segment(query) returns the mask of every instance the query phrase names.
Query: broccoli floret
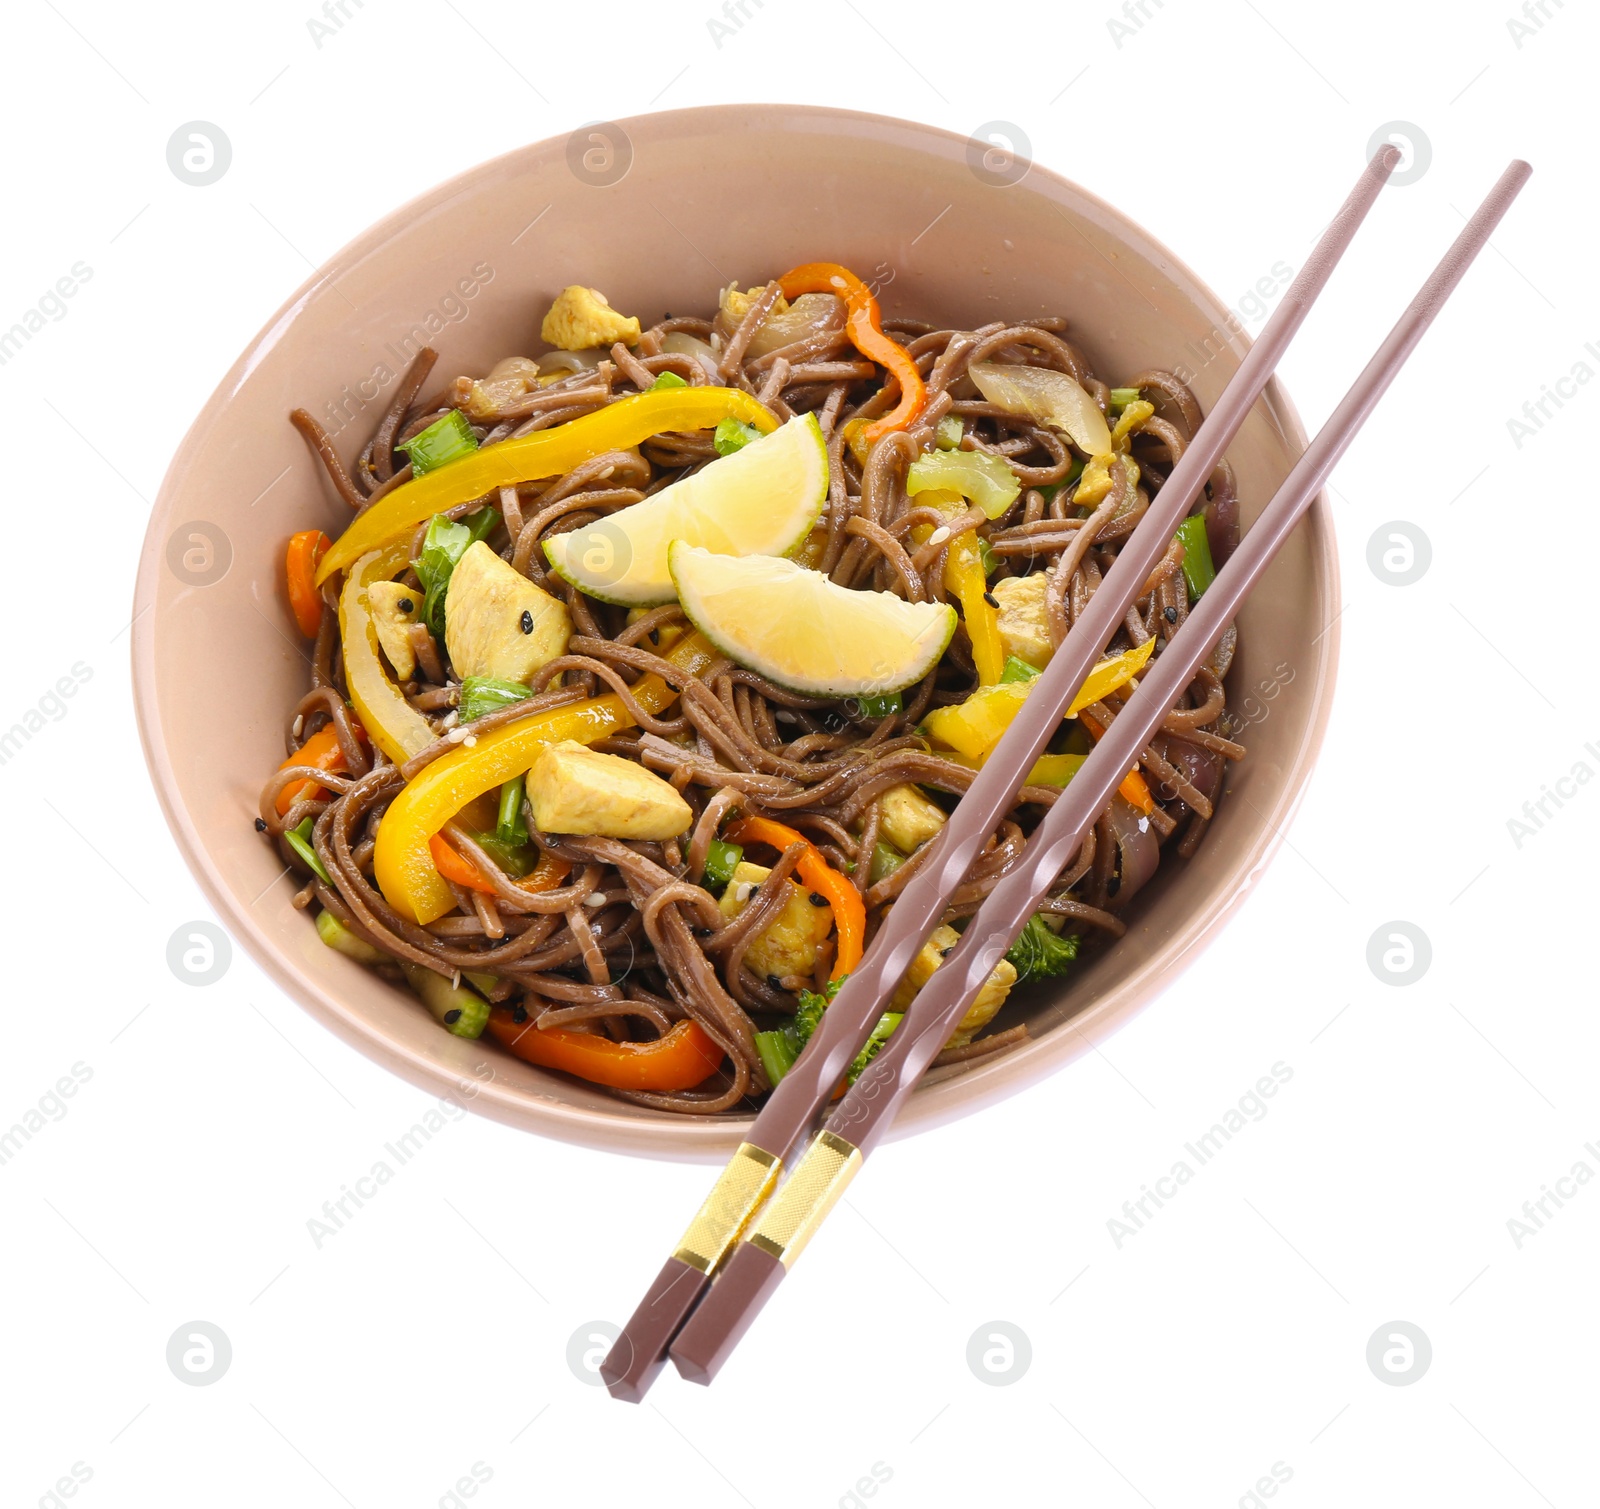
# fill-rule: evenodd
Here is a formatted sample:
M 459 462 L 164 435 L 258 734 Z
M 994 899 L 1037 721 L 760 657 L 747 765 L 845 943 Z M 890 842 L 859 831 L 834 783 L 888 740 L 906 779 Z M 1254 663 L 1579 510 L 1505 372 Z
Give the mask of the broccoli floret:
M 1017 969 L 1017 983 L 1062 975 L 1075 960 L 1081 940 L 1075 935 L 1058 935 L 1047 925 L 1043 914 L 1035 913 L 1004 956 Z

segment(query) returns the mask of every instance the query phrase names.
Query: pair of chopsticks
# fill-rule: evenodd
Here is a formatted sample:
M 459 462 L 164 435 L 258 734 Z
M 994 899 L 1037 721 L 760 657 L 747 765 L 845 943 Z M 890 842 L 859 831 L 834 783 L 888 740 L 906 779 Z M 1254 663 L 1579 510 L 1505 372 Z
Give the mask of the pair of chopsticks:
M 727 1168 L 602 1364 L 601 1375 L 616 1398 L 639 1401 L 670 1355 L 684 1378 L 709 1384 L 864 1161 L 1049 887 L 1074 858 L 1089 828 L 1269 564 L 1528 178 L 1529 165 L 1513 161 L 1477 210 L 1177 633 L 1150 663 L 1135 690 L 1028 841 L 1019 864 L 1005 875 L 910 1005 L 897 1029 L 806 1147 L 774 1198 L 779 1177 L 836 1088 L 899 983 L 1018 790 L 1257 398 L 1401 156 L 1390 146 L 1368 166 L 1056 653 L 886 918 L 864 959 L 846 980 L 795 1064 L 774 1089 Z

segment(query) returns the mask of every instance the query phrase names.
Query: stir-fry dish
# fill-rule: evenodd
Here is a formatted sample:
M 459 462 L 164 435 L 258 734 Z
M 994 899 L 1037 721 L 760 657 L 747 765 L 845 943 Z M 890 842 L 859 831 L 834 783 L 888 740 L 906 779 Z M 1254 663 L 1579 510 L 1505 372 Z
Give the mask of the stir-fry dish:
M 646 328 L 591 287 L 566 287 L 542 320 L 543 356 L 514 356 L 423 396 L 437 353 L 420 351 L 352 468 L 305 410 L 292 414 L 352 516 L 338 540 L 310 528 L 287 543 L 288 606 L 313 648 L 310 689 L 286 714 L 287 757 L 263 789 L 256 825 L 305 883 L 295 896 L 328 946 L 410 988 L 444 1028 L 659 1110 L 695 1114 L 747 1111 L 782 1077 L 1159 489 L 1201 419 L 1194 397 L 1171 372 L 1144 370 L 1108 387 L 1052 315 L 961 330 L 883 317 L 872 291 L 845 267 L 818 262 L 746 290 L 728 286 L 709 316 L 668 315 Z M 971 1066 L 1024 1040 L 1027 1028 L 994 1020 L 1018 984 L 1064 974 L 1121 935 L 1136 892 L 1204 841 L 1230 760 L 1244 756 L 1223 689 L 1236 639 L 1230 628 L 971 1007 L 937 1063 Z M 1183 524 L 876 1027 L 849 1075 L 860 1073 L 991 890 L 1238 541 L 1238 500 L 1226 463 Z

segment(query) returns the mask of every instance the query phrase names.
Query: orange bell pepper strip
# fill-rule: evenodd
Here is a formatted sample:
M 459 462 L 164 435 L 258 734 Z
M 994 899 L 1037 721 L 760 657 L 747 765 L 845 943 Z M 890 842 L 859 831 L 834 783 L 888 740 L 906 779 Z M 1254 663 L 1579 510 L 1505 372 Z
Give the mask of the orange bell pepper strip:
M 441 836 L 436 833 L 428 842 L 438 873 L 458 885 L 489 895 L 498 894 L 495 887 L 478 865 L 464 856 Z M 571 864 L 545 852 L 540 858 L 534 869 L 521 879 L 514 882 L 520 889 L 535 893 L 551 890 L 560 885 L 571 871 Z
M 316 571 L 321 558 L 331 545 L 328 535 L 319 530 L 308 530 L 293 534 L 288 543 L 286 557 L 286 583 L 291 610 L 301 633 L 307 638 L 315 638 L 320 628 L 323 603 L 317 587 Z
M 648 391 L 619 400 L 594 413 L 527 436 L 484 447 L 399 485 L 360 514 L 322 558 L 315 577 L 318 585 L 365 554 L 409 532 L 435 514 L 516 483 L 557 476 L 606 451 L 629 448 L 660 433 L 714 428 L 722 418 L 733 417 L 767 434 L 777 428 L 776 418 L 750 394 L 735 388 L 706 385 Z
M 725 1055 L 703 1028 L 691 1020 L 678 1021 L 664 1036 L 649 1042 L 616 1042 L 604 1036 L 558 1028 L 540 1029 L 532 1020 L 518 1023 L 510 1010 L 499 1006 L 491 1012 L 485 1029 L 502 1047 L 528 1063 L 569 1073 L 588 1081 L 623 1090 L 671 1092 L 693 1089 L 716 1070 Z
M 330 724 L 311 736 L 296 752 L 280 763 L 279 770 L 294 766 L 311 766 L 324 771 L 334 772 L 346 769 L 346 760 L 334 727 Z M 315 781 L 308 779 L 288 784 L 276 798 L 276 809 L 280 815 L 286 815 L 297 801 L 314 797 L 320 789 Z M 365 731 L 357 724 L 357 735 L 365 740 Z
M 863 427 L 862 438 L 869 446 L 886 435 L 909 428 L 926 405 L 926 389 L 918 367 L 907 350 L 882 332 L 879 304 L 869 288 L 852 271 L 836 263 L 820 262 L 798 266 L 778 279 L 785 298 L 792 300 L 805 293 L 830 293 L 842 298 L 846 307 L 846 332 L 859 353 L 887 369 L 899 384 L 900 398 L 894 409 Z
M 865 942 L 866 914 L 861 895 L 852 881 L 831 868 L 822 855 L 801 833 L 785 825 L 764 817 L 746 817 L 729 830 L 729 838 L 736 843 L 762 842 L 781 851 L 799 842 L 805 846 L 796 867 L 801 878 L 809 888 L 824 897 L 832 909 L 838 939 L 832 979 L 842 978 L 858 965 L 863 955 Z
M 402 916 L 424 925 L 455 909 L 456 900 L 437 869 L 428 841 L 469 803 L 527 771 L 546 746 L 568 739 L 589 744 L 633 723 L 621 698 L 611 693 L 535 713 L 478 737 L 474 747 L 462 746 L 430 763 L 398 793 L 382 818 L 375 843 L 374 874 L 383 895 Z M 679 668 L 698 675 L 719 656 L 697 632 L 675 644 L 663 657 Z M 647 674 L 630 688 L 636 701 L 652 713 L 661 713 L 676 700 L 678 692 L 659 676 Z
M 1147 784 L 1136 766 L 1124 779 L 1119 787 L 1119 793 L 1132 805 L 1147 815 L 1153 814 L 1156 804 Z M 1096 741 L 1102 737 L 1104 730 L 1096 720 L 1085 712 L 1079 711 L 1078 716 Z

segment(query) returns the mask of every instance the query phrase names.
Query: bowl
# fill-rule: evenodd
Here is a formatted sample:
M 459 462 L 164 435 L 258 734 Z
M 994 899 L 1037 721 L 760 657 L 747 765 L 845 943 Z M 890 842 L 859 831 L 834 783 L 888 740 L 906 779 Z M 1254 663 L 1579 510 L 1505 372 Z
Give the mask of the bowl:
M 841 261 L 875 283 L 885 312 L 970 327 L 1001 317 L 1064 313 L 1095 370 L 1112 381 L 1150 365 L 1182 369 L 1207 410 L 1248 347 L 1238 317 L 1181 262 L 1117 210 L 1041 166 L 932 127 L 839 109 L 755 105 L 685 109 L 581 128 L 474 168 L 399 209 L 338 253 L 287 301 L 222 380 L 175 455 L 154 507 L 139 567 L 132 655 L 138 719 L 153 782 L 178 845 L 225 926 L 288 995 L 351 1045 L 431 1094 L 463 1096 L 481 1113 L 560 1140 L 655 1157 L 720 1160 L 739 1143 L 747 1117 L 681 1117 L 649 1111 L 442 1031 L 414 999 L 322 945 L 307 917 L 294 911 L 276 854 L 251 828 L 260 784 L 283 757 L 283 710 L 307 688 L 307 659 L 281 584 L 286 536 L 314 525 L 337 535 L 348 515 L 285 416 L 302 405 L 327 424 L 347 465 L 365 442 L 412 353 L 425 342 L 442 352 L 437 374 L 480 373 L 506 354 L 537 354 L 539 321 L 554 294 L 572 281 L 593 285 L 647 323 L 665 312 L 709 309 L 730 279 L 755 282 L 817 257 Z M 1211 832 L 1193 861 L 1161 866 L 1126 937 L 1057 987 L 1020 992 L 1002 1021 L 1027 1020 L 1033 1040 L 987 1065 L 918 1087 L 891 1133 L 899 1137 L 976 1111 L 1069 1063 L 1170 983 L 1230 916 L 1269 857 L 1306 784 L 1329 710 L 1337 654 L 1335 553 L 1328 505 L 1319 499 L 1240 615 L 1240 649 L 1230 674 L 1230 704 L 1271 709 L 1250 727 Z M 1247 527 L 1304 446 L 1305 435 L 1285 394 L 1271 384 L 1231 446 Z M 250 672 L 216 676 L 219 661 Z

